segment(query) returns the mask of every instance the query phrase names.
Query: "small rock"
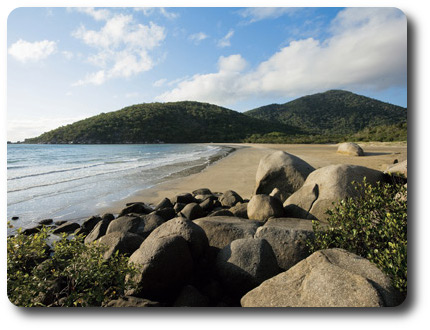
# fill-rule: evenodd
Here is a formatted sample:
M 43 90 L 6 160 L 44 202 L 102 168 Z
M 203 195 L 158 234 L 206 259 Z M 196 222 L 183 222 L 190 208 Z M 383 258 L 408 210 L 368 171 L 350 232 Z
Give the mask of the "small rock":
M 233 216 L 241 218 L 248 219 L 247 211 L 248 203 L 249 202 L 245 202 L 241 203 L 238 203 L 234 206 L 229 209 L 229 210 L 233 215 Z
M 68 222 L 66 222 L 54 229 L 53 234 L 67 233 L 71 233 L 80 228 L 80 226 L 78 223 L 70 222 L 66 221 Z
M 168 198 L 165 198 L 157 204 L 154 209 L 155 211 L 166 208 L 173 208 L 173 204 L 171 202 Z
M 83 222 L 81 226 L 82 231 L 86 234 L 90 233 L 94 228 L 96 224 L 100 221 L 102 221 L 102 218 L 98 216 L 92 216 Z
M 49 225 L 53 223 L 53 219 L 42 219 L 44 220 L 40 220 L 38 223 L 42 225 Z
M 214 209 L 215 207 L 220 206 L 221 206 L 221 203 L 217 200 L 219 199 L 213 198 L 207 198 L 199 204 L 201 208 L 205 211 L 210 211 Z
M 98 239 L 106 234 L 107 229 L 109 225 L 114 219 L 113 215 L 111 214 L 106 214 L 102 216 L 102 220 L 96 224 L 92 231 L 86 236 L 84 241 L 87 245 L 88 244 Z
M 178 203 L 187 204 L 196 202 L 193 195 L 189 193 L 183 193 L 177 195 L 172 199 L 172 203 L 174 204 Z
M 23 234 L 29 236 L 27 235 L 31 235 L 37 233 L 42 229 L 43 225 L 38 225 L 28 228 L 24 229 L 22 232 Z
M 220 198 L 219 197 L 219 202 L 220 200 L 222 206 L 228 207 L 232 207 L 238 203 L 239 202 L 243 202 L 243 200 L 241 196 L 234 191 L 230 190 L 224 192 Z
M 282 193 L 279 189 L 275 187 L 269 195 L 273 197 L 277 198 L 282 202 L 283 202 L 282 198 L 282 196 L 283 198 Z
M 176 213 L 178 213 L 188 204 L 182 203 L 175 203 L 173 208 Z
M 140 202 L 138 202 L 130 205 L 123 209 L 118 216 L 118 218 L 131 213 L 144 214 L 148 214 L 152 212 L 154 210 L 153 209 L 144 203 Z
M 200 206 L 196 203 L 188 203 L 180 212 L 180 216 L 182 216 L 189 220 L 193 220 L 199 218 L 204 217 L 206 214 Z
M 58 221 L 54 221 L 54 224 L 57 226 L 59 226 L 67 222 L 66 220 L 56 220 Z
M 212 195 L 212 193 L 210 189 L 206 188 L 199 188 L 201 189 L 194 190 L 192 193 L 194 196 L 199 195 Z

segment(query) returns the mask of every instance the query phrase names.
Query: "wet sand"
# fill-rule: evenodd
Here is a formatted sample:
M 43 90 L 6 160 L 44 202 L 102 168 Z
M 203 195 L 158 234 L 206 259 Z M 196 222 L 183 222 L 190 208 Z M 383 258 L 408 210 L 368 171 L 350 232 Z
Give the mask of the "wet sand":
M 294 144 L 214 144 L 235 147 L 235 151 L 196 174 L 170 180 L 145 190 L 140 191 L 135 195 L 112 204 L 108 207 L 100 210 L 100 213 L 118 213 L 129 202 L 143 202 L 155 205 L 165 197 L 171 198 L 180 193 L 189 192 L 201 188 L 208 188 L 213 192 L 223 192 L 227 190 L 234 190 L 244 198 L 251 198 L 254 189 L 256 172 L 261 158 L 277 150 L 285 151 L 301 158 L 316 168 L 322 167 L 333 164 L 348 164 L 359 165 L 383 171 L 396 159 L 400 162 L 407 159 L 407 143 L 378 143 L 359 143 L 365 152 L 365 156 L 359 157 L 344 155 L 336 153 L 338 145 Z

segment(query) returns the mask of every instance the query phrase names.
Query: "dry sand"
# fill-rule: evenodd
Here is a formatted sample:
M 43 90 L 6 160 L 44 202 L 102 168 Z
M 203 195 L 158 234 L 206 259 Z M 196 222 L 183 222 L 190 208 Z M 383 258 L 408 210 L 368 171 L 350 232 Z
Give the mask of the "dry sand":
M 350 164 L 364 166 L 382 171 L 396 159 L 400 162 L 407 159 L 407 143 L 359 143 L 365 152 L 365 156 L 359 157 L 344 155 L 336 153 L 338 145 L 334 144 L 330 145 L 278 144 L 217 144 L 237 148 L 235 152 L 216 162 L 199 173 L 168 181 L 148 189 L 144 190 L 125 200 L 119 201 L 99 211 L 102 213 L 108 212 L 117 213 L 123 208 L 127 202 L 135 202 L 139 201 L 155 205 L 165 197 L 171 198 L 180 193 L 189 192 L 201 188 L 208 188 L 214 192 L 223 192 L 230 189 L 235 191 L 244 198 L 250 198 L 254 190 L 256 172 L 261 158 L 275 150 L 282 150 L 297 156 L 301 158 L 316 168 L 334 164 Z

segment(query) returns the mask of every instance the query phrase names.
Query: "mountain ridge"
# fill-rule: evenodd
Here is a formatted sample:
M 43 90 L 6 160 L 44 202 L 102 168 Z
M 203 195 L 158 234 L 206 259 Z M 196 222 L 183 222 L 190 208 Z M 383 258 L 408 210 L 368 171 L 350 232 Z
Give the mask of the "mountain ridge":
M 136 143 L 181 143 L 226 142 L 242 142 L 254 135 L 267 135 L 274 132 L 290 137 L 308 135 L 351 135 L 364 129 L 384 125 L 391 125 L 407 121 L 407 109 L 346 91 L 338 90 L 332 90 L 325 92 L 305 96 L 283 104 L 271 104 L 241 113 L 230 109 L 207 103 L 188 101 L 161 103 L 145 103 L 129 106 L 113 112 L 102 113 L 44 133 L 37 137 L 26 139 L 23 143 L 67 143 L 88 144 L 101 143 L 105 144 Z
M 300 127 L 309 134 L 350 134 L 355 133 L 367 127 L 373 127 L 383 125 L 391 125 L 407 121 L 407 109 L 402 107 L 347 91 L 339 90 L 330 90 L 328 91 L 304 96 L 283 104 L 272 104 L 260 107 L 244 112 L 244 114 L 254 118 L 262 118 L 274 122 L 284 123 L 288 122 L 291 126 Z

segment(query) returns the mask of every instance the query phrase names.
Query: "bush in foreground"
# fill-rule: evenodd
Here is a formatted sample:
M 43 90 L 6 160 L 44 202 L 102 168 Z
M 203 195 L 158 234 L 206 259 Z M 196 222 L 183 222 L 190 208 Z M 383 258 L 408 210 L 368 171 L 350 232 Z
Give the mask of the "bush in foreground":
M 63 236 L 58 240 L 52 243 L 52 248 L 47 243 L 51 233 L 47 228 L 43 228 L 37 233 L 29 236 L 25 235 L 18 228 L 17 235 L 7 238 L 7 288 L 9 300 L 15 305 L 24 307 L 43 306 L 62 306 L 66 307 L 81 306 L 100 306 L 108 301 L 116 299 L 135 284 L 125 280 L 127 275 L 133 275 L 136 269 L 133 265 L 129 265 L 127 256 L 117 254 L 106 260 L 102 257 L 106 247 L 95 244 L 86 245 L 81 235 L 70 237 Z
M 342 248 L 366 258 L 375 264 L 392 279 L 393 286 L 405 294 L 407 289 L 407 187 L 401 184 L 379 184 L 375 186 L 370 185 L 364 180 L 362 184 L 356 183 L 355 188 L 360 191 L 360 197 L 343 200 L 335 205 L 333 209 L 327 211 L 328 216 L 328 228 L 313 220 L 315 240 L 308 243 L 312 253 L 320 249 L 334 248 Z

